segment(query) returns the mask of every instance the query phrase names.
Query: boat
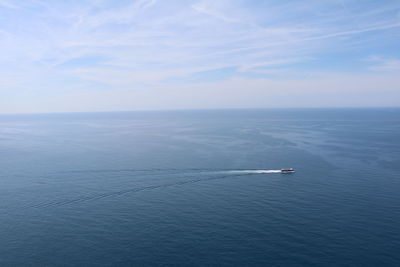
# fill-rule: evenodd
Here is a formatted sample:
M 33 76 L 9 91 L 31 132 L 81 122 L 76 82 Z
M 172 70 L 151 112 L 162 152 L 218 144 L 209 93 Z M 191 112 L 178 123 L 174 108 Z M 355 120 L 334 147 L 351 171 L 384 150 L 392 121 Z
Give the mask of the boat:
M 286 169 L 281 169 L 281 173 L 286 173 L 284 174 L 289 173 L 294 173 L 295 172 L 293 168 L 284 168 Z

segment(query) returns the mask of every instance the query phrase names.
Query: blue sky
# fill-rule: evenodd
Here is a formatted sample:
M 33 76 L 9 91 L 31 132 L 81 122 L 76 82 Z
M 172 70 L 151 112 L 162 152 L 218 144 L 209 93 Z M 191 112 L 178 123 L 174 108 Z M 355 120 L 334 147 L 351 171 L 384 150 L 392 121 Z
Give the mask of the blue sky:
M 326 0 L 322 1 L 216 0 L 195 1 L 189 0 L 78 0 L 62 1 L 28 0 L 21 1 L 0 0 L 0 113 L 56 112 L 161 109 L 240 108 L 384 106 L 400 106 L 400 1 L 396 0 Z

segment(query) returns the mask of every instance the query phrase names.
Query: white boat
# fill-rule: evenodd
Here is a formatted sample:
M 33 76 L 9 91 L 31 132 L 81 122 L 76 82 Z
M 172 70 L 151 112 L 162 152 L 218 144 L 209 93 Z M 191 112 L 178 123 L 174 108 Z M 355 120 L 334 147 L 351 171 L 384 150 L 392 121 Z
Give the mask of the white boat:
M 286 169 L 281 169 L 281 173 L 285 173 L 283 174 L 290 173 L 294 173 L 295 172 L 293 168 L 284 168 Z

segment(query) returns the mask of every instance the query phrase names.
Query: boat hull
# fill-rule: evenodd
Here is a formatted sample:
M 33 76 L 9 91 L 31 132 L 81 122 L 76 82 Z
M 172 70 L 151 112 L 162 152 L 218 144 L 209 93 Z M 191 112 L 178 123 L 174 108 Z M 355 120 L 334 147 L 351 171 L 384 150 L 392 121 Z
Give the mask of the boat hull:
M 281 169 L 281 173 L 284 174 L 294 173 L 295 172 L 293 168 L 289 168 L 287 169 Z

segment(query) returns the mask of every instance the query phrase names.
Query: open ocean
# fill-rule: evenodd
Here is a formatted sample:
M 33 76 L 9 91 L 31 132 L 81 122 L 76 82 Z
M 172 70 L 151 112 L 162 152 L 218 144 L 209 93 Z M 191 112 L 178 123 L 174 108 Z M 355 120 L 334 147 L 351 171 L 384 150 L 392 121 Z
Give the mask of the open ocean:
M 285 109 L 88 113 L 20 115 L 0 115 L 0 266 L 400 266 L 400 108 L 361 109 Z M 277 169 L 295 167 L 295 174 L 281 174 Z

